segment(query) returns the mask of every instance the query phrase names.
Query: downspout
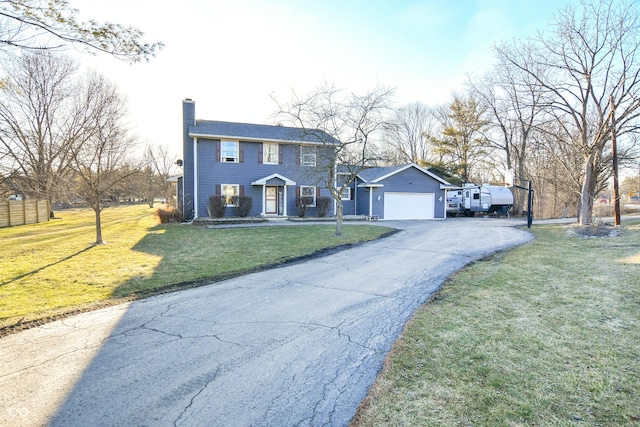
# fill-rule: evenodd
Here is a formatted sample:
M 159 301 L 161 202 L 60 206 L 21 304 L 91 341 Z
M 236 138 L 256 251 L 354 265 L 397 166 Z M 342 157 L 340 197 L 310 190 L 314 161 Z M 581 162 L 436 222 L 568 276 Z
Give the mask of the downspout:
M 194 165 L 194 198 L 193 196 L 194 203 L 194 218 L 199 218 L 198 211 L 198 160 L 197 141 L 197 137 L 193 137 Z

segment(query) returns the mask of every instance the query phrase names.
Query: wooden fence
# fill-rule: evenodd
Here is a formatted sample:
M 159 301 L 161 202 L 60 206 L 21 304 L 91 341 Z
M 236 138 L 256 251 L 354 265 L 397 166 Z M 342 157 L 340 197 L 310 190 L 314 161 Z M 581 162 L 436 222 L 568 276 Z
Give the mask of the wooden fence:
M 21 200 L 12 200 L 8 201 L 0 201 L 0 227 L 4 227 L 31 224 L 49 221 L 50 213 L 50 206 L 49 201 Z

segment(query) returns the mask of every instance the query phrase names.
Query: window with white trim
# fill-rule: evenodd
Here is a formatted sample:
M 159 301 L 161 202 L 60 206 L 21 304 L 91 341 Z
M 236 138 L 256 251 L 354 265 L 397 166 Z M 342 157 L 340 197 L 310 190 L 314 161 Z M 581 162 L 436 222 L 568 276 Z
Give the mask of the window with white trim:
M 351 187 L 347 187 L 343 189 L 341 193 L 341 200 L 351 200 Z
M 222 184 L 221 187 L 222 196 L 224 196 L 227 206 L 231 207 L 235 207 L 235 201 L 234 197 L 239 196 L 239 184 Z
M 226 141 L 224 140 L 220 142 L 220 158 L 221 162 L 232 162 L 239 163 L 239 141 Z
M 316 166 L 316 146 L 309 146 L 301 145 L 300 148 L 300 165 L 307 166 Z
M 263 143 L 263 164 L 279 164 L 279 152 L 278 154 L 279 145 L 276 143 Z
M 309 198 L 312 202 L 307 206 L 314 207 L 316 206 L 316 187 L 314 186 L 300 186 L 300 197 L 303 198 Z

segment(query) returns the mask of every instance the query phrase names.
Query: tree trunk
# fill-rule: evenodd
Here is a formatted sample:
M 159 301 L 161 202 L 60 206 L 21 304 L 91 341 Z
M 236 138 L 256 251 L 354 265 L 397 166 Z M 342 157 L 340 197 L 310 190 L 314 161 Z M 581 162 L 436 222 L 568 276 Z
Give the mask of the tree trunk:
M 341 200 L 337 200 L 337 209 L 336 226 L 336 230 L 335 235 L 337 236 L 341 236 L 342 234 L 343 211 L 343 206 Z
M 592 194 L 593 180 L 597 178 L 594 169 L 595 152 L 592 151 L 587 160 L 585 166 L 585 174 L 581 189 L 580 198 L 579 221 L 580 225 L 589 225 L 591 221 L 593 205 L 592 200 Z
M 99 203 L 97 208 L 94 207 L 95 217 L 96 217 L 95 221 L 96 231 L 96 244 L 100 244 L 104 243 L 102 239 L 101 222 L 101 213 L 99 205 Z

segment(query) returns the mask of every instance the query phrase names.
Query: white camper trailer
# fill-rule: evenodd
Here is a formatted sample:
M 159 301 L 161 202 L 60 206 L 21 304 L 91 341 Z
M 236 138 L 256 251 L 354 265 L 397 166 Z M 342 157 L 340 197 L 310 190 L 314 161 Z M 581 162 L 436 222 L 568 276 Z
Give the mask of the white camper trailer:
M 489 214 L 494 213 L 501 215 L 505 215 L 509 213 L 514 201 L 513 194 L 509 187 L 493 186 L 485 184 L 481 186 L 469 183 L 461 187 L 448 189 L 447 196 L 447 213 L 452 216 L 459 214 L 463 214 L 466 216 L 473 216 L 476 212 L 480 212 Z

